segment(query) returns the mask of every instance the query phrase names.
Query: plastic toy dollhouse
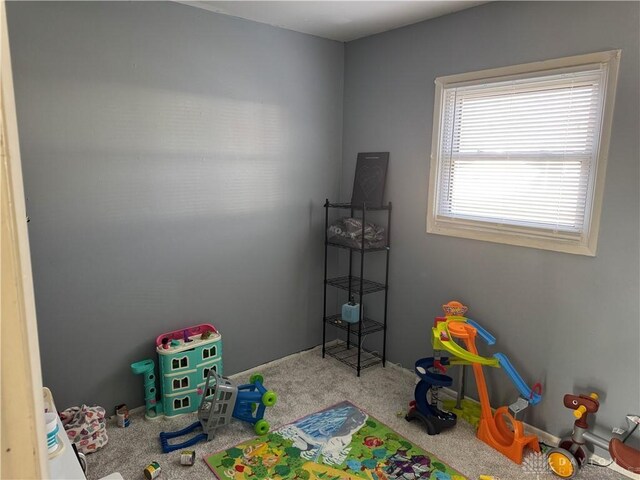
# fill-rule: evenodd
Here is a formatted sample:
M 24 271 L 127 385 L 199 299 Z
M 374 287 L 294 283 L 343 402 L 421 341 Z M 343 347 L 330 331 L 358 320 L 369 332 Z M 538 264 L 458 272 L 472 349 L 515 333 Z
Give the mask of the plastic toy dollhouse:
M 131 364 L 132 373 L 144 375 L 146 417 L 151 419 L 163 415 L 169 417 L 197 411 L 210 369 L 222 376 L 222 338 L 218 331 L 211 324 L 203 324 L 162 334 L 156 338 L 156 350 L 159 360 L 159 374 L 160 400 L 157 399 L 155 375 L 155 362 L 149 359 Z

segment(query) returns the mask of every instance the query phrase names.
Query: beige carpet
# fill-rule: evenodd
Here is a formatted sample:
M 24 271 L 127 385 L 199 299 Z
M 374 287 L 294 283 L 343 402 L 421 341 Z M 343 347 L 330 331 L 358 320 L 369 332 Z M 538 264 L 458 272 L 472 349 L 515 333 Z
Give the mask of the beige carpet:
M 473 428 L 462 420 L 457 426 L 436 436 L 428 436 L 419 424 L 406 422 L 402 415 L 412 397 L 416 376 L 395 366 L 377 366 L 363 371 L 359 379 L 353 370 L 331 358 L 322 359 L 320 350 L 316 348 L 267 365 L 258 370 L 264 375 L 264 385 L 278 393 L 278 404 L 267 410 L 266 418 L 274 427 L 282 425 L 346 399 L 359 406 L 411 441 L 432 453 L 470 479 L 477 479 L 481 474 L 492 475 L 500 480 L 517 479 L 545 480 L 558 479 L 551 474 L 529 473 L 477 439 Z M 196 464 L 190 467 L 180 466 L 179 451 L 168 454 L 162 454 L 158 438 L 160 431 L 173 431 L 183 428 L 196 420 L 195 413 L 170 420 L 161 419 L 150 421 L 145 420 L 142 413 L 132 414 L 130 427 L 124 429 L 116 427 L 113 420 L 108 428 L 109 442 L 104 448 L 88 456 L 88 479 L 93 480 L 117 471 L 127 480 L 144 479 L 143 468 L 152 461 L 159 462 L 163 471 L 158 480 L 199 479 L 214 479 L 213 475 L 202 459 L 203 455 L 227 448 L 254 436 L 251 426 L 238 420 L 219 430 L 214 440 L 191 447 L 197 454 Z M 607 468 L 587 466 L 580 473 L 578 479 L 589 480 L 622 479 L 627 478 Z M 233 376 L 240 382 L 247 381 L 250 373 Z

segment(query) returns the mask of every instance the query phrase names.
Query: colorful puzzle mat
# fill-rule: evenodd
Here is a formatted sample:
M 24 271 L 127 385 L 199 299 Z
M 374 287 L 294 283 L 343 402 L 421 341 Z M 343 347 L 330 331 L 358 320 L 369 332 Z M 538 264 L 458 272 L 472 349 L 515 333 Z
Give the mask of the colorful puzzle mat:
M 284 426 L 266 435 L 241 443 L 234 447 L 211 455 L 204 459 L 217 477 L 222 480 L 257 480 L 280 479 L 303 480 L 358 480 L 362 479 L 377 480 L 428 480 L 465 480 L 466 478 L 431 454 L 410 442 L 379 421 L 349 402 L 345 401 Z

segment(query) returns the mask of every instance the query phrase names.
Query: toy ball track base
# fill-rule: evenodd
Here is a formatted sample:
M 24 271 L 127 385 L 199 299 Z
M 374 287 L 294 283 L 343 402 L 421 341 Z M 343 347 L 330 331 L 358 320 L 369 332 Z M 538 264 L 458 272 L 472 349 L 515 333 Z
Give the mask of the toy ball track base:
M 476 428 L 480 427 L 479 426 L 481 414 L 481 408 L 479 403 L 473 402 L 467 399 L 462 399 L 459 409 L 456 407 L 457 401 L 446 399 L 442 403 L 445 410 L 456 414 L 458 418 L 461 418 Z
M 425 415 L 421 413 L 416 409 L 412 408 L 405 417 L 406 420 L 410 422 L 415 419 L 416 419 L 423 423 L 427 431 L 428 435 L 436 435 L 440 433 L 444 430 L 455 426 L 457 419 L 455 414 L 447 412 L 439 412 L 442 414 L 437 416 L 431 415 Z

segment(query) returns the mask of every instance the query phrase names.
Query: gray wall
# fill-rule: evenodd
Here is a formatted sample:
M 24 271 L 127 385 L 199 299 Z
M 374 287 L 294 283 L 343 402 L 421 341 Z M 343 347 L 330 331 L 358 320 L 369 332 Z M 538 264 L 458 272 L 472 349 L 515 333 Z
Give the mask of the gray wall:
M 604 392 L 604 405 L 597 422 L 606 427 L 622 424 L 624 413 L 639 410 L 639 232 L 638 3 L 494 3 L 347 44 L 344 101 L 344 145 L 342 149 L 343 45 L 170 3 L 123 2 L 111 3 L 8 3 L 8 8 L 25 179 L 45 385 L 53 387 L 60 408 L 81 402 L 142 404 L 142 381 L 129 373 L 128 363 L 153 355 L 152 339 L 163 331 L 210 320 L 224 333 L 226 372 L 238 371 L 316 344 L 320 338 L 323 198 L 341 195 L 349 200 L 357 151 L 391 151 L 387 196 L 394 202 L 388 358 L 410 368 L 416 358 L 430 354 L 429 328 L 442 303 L 455 297 L 471 306 L 470 314 L 498 335 L 498 349 L 508 354 L 525 378 L 544 382 L 546 398 L 525 419 L 556 434 L 571 424 L 571 416 L 561 406 L 562 393 L 581 388 Z M 425 234 L 425 221 L 435 76 L 610 49 L 623 48 L 598 254 L 593 258 Z M 488 375 L 494 406 L 514 400 L 516 392 L 498 371 Z M 382 263 L 374 258 L 371 276 L 380 276 Z
M 604 394 L 604 403 L 597 419 L 602 426 L 624 425 L 624 414 L 640 409 L 639 217 L 640 213 L 639 168 L 639 3 L 497 2 L 346 44 L 342 196 L 345 201 L 350 197 L 357 151 L 391 151 L 386 197 L 394 202 L 393 249 L 391 254 L 388 352 L 390 359 L 410 368 L 415 360 L 430 353 L 430 326 L 442 303 L 455 298 L 471 306 L 469 314 L 498 336 L 497 350 L 506 353 L 528 381 L 543 381 L 546 395 L 542 404 L 530 410 L 525 420 L 556 434 L 570 427 L 573 416 L 561 405 L 564 392 L 593 389 Z M 595 258 L 426 234 L 426 211 L 435 77 L 616 48 L 623 49 L 611 142 L 598 251 Z M 494 406 L 511 403 L 518 394 L 500 371 L 492 371 L 488 378 Z
M 342 146 L 343 44 L 168 2 L 56 3 L 8 2 L 8 14 L 32 252 L 44 383 L 52 388 L 59 408 L 84 402 L 112 408 L 116 404 L 142 405 L 142 379 L 131 374 L 129 363 L 155 355 L 152 342 L 161 332 L 210 321 L 223 333 L 225 372 L 233 373 L 317 344 L 321 338 L 323 198 L 338 195 Z

